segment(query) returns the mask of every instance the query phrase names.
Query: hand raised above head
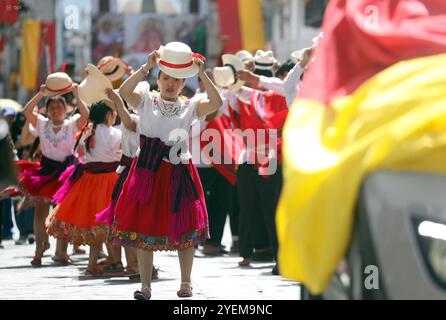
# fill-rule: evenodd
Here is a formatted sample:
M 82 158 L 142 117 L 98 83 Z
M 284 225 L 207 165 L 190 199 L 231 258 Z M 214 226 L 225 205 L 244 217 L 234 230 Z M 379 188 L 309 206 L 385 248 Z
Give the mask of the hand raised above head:
M 194 64 L 198 66 L 199 68 L 199 73 L 204 73 L 205 69 L 205 63 L 199 58 L 194 58 L 193 60 Z
M 39 93 L 43 95 L 45 94 L 46 85 L 44 84 L 42 84 L 39 89 Z
M 107 96 L 110 100 L 115 101 L 119 100 L 120 98 L 119 94 L 114 90 L 110 88 L 107 88 L 105 91 L 105 92 Z
M 149 68 L 150 69 L 151 69 L 155 67 L 157 62 L 157 60 L 160 56 L 160 54 L 158 50 L 154 50 L 148 55 L 147 62 L 145 68 L 147 72 Z

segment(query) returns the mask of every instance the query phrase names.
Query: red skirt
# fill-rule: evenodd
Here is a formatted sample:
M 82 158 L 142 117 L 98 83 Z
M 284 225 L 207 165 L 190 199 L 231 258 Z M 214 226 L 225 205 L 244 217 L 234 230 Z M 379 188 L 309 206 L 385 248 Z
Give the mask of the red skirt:
M 163 250 L 182 250 L 203 243 L 209 236 L 208 218 L 202 186 L 196 167 L 191 163 L 185 164 L 198 194 L 197 205 L 186 215 L 171 212 L 170 204 L 172 195 L 170 191 L 171 177 L 174 168 L 173 164 L 163 161 L 154 177 L 151 197 L 146 203 L 142 204 L 136 201 L 129 190 L 131 177 L 136 174 L 136 165 L 138 158 L 134 158 L 128 177 L 125 182 L 115 209 L 115 218 L 113 224 L 113 245 L 135 247 L 154 251 Z
M 58 178 L 54 178 L 42 184 L 42 186 L 38 190 L 34 187 L 33 177 L 38 176 L 38 172 L 40 168 L 40 162 L 35 162 L 20 160 L 15 162 L 19 172 L 19 181 L 20 187 L 24 194 L 28 196 L 31 199 L 36 202 L 51 203 L 53 196 L 59 188 L 63 185 L 64 181 L 59 181 Z

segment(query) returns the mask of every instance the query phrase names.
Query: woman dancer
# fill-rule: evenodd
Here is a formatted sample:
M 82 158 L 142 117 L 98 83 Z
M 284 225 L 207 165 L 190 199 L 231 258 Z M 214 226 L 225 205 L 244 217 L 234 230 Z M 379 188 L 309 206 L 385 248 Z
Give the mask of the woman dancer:
M 153 251 L 162 250 L 178 250 L 181 273 L 181 285 L 177 295 L 181 297 L 192 297 L 191 273 L 194 253 L 194 246 L 205 241 L 208 236 L 208 222 L 203 191 L 197 170 L 190 160 L 191 156 L 184 144 L 191 125 L 195 121 L 218 110 L 222 102 L 217 90 L 204 72 L 204 64 L 184 43 L 174 42 L 163 47 L 162 56 L 159 51 L 151 52 L 145 65 L 123 83 L 120 89 L 121 96 L 133 106 L 137 106 L 140 117 L 139 127 L 140 135 L 140 151 L 133 163 L 115 209 L 114 233 L 114 243 L 137 248 L 138 261 L 141 278 L 141 290 L 134 293 L 134 299 L 147 300 L 151 298 L 151 276 L 153 261 Z M 184 100 L 179 97 L 185 85 L 185 78 L 195 75 L 197 71 L 205 85 L 209 100 Z M 158 79 L 159 93 L 150 92 L 148 84 L 136 86 L 157 64 L 160 68 Z

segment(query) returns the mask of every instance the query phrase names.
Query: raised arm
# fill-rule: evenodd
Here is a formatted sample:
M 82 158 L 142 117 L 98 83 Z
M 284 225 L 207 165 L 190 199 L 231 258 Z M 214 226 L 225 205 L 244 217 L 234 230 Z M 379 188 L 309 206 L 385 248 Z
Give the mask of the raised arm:
M 106 89 L 106 93 L 108 98 L 113 102 L 116 108 L 116 110 L 125 128 L 132 131 L 136 132 L 137 123 L 132 118 L 130 114 L 126 108 L 125 109 L 124 103 L 122 99 L 119 94 L 117 94 L 114 90 L 110 89 Z
M 197 58 L 193 62 L 199 66 L 199 71 L 198 75 L 203 83 L 205 91 L 208 96 L 208 100 L 203 100 L 198 103 L 197 109 L 197 113 L 199 117 L 203 117 L 216 112 L 222 106 L 223 102 L 219 93 L 215 86 L 209 78 L 206 73 L 204 69 L 204 62 Z
M 78 91 L 78 84 L 74 84 L 73 87 L 73 93 L 75 97 L 77 105 L 77 107 L 81 116 L 80 118 L 76 120 L 76 125 L 79 130 L 83 130 L 82 129 L 88 120 L 89 115 L 89 111 L 82 99 L 80 97 Z
M 119 93 L 127 102 L 133 106 L 139 106 L 141 99 L 141 94 L 137 91 L 135 89 L 139 82 L 141 82 L 144 77 L 148 75 L 150 71 L 156 64 L 156 60 L 159 55 L 158 51 L 155 50 L 150 53 L 148 57 L 147 63 L 141 67 L 138 71 L 134 73 L 121 85 L 119 89 Z
M 41 85 L 39 92 L 26 104 L 24 109 L 22 112 L 26 119 L 35 127 L 37 126 L 37 113 L 34 112 L 34 108 L 40 101 L 44 96 L 45 85 Z
M 21 147 L 30 145 L 34 142 L 35 138 L 31 133 L 30 130 L 30 124 L 29 120 L 26 120 L 21 132 L 20 138 L 17 142 L 16 144 L 16 148 L 20 148 Z

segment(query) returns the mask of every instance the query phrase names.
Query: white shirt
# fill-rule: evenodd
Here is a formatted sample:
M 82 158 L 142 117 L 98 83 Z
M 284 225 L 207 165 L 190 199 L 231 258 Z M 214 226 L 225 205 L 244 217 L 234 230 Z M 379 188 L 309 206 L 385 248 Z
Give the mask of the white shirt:
M 291 108 L 293 102 L 299 93 L 300 89 L 299 84 L 300 80 L 303 70 L 297 63 L 290 71 L 285 79 L 281 80 L 277 78 L 271 77 L 260 76 L 259 86 L 268 90 L 274 91 L 276 93 L 285 97 L 287 104 L 288 108 Z
M 139 117 L 135 115 L 131 115 L 132 120 L 135 120 L 137 123 L 137 131 L 135 132 L 128 129 L 121 125 L 120 128 L 122 132 L 122 151 L 124 155 L 128 157 L 133 158 L 136 156 L 136 153 L 140 143 L 139 138 L 139 129 L 138 131 L 139 123 Z
M 73 148 L 76 141 L 76 134 L 78 130 L 76 122 L 81 116 L 77 114 L 65 120 L 62 126 L 56 134 L 53 129 L 53 124 L 51 120 L 39 114 L 37 117 L 37 122 L 35 130 L 29 130 L 34 136 L 39 137 L 40 141 L 41 151 L 44 156 L 53 160 L 62 162 L 67 157 L 73 154 Z
M 94 138 L 94 147 L 89 151 L 91 152 L 86 152 L 86 162 L 113 162 L 120 161 L 122 154 L 121 144 L 122 136 L 122 132 L 118 128 L 112 127 L 108 127 L 103 124 L 99 124 L 96 128 Z M 85 138 L 86 138 L 91 134 L 88 133 Z
M 167 145 L 172 146 L 175 144 L 183 143 L 184 147 L 182 150 L 181 160 L 186 160 L 192 158 L 187 146 L 188 136 L 190 128 L 195 121 L 203 119 L 198 117 L 197 111 L 197 107 L 201 97 L 195 99 L 187 100 L 178 99 L 175 103 L 163 100 L 158 92 L 151 92 L 148 82 L 140 82 L 136 88 L 141 95 L 141 100 L 139 106 L 137 106 L 138 113 L 140 117 L 139 128 L 140 133 L 147 137 L 158 138 Z M 169 106 L 169 110 L 168 114 L 164 111 L 167 109 L 162 106 Z

